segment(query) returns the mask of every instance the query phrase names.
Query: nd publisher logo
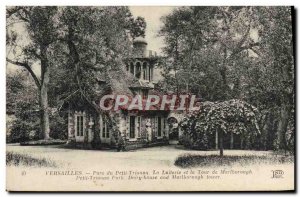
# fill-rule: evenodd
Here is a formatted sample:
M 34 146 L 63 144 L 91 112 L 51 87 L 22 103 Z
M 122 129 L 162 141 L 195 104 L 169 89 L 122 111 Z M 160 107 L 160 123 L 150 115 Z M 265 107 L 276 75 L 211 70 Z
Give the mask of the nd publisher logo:
M 272 170 L 272 178 L 283 178 L 284 172 L 285 171 L 279 170 Z

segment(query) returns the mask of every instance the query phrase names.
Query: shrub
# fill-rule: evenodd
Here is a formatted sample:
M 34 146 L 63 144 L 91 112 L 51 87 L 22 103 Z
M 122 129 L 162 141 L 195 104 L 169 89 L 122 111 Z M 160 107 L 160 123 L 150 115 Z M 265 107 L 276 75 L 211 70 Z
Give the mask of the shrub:
M 188 118 L 184 118 L 181 124 L 183 131 L 183 135 L 180 137 L 179 142 L 183 145 L 188 148 L 199 150 L 206 150 L 210 148 L 211 148 L 211 144 L 209 142 L 207 134 L 204 130 L 200 130 L 196 128 L 197 121 L 195 117 L 193 116 L 192 116 Z
M 30 141 L 39 139 L 40 124 L 40 120 L 38 114 L 38 112 L 19 111 L 16 117 L 11 123 L 10 131 L 7 136 L 7 142 L 10 143 L 14 143 Z M 63 140 L 67 139 L 67 117 L 60 116 L 56 111 L 55 113 L 51 114 L 50 115 L 50 137 L 54 139 L 59 139 Z
M 50 137 L 54 139 L 59 139 L 63 140 L 67 139 L 68 135 L 68 124 L 67 120 L 68 120 L 66 115 L 62 115 L 56 112 L 52 113 L 54 114 L 50 114 Z
M 21 142 L 20 144 L 24 146 L 29 145 L 27 146 L 32 146 L 39 145 L 37 146 L 44 145 L 56 145 L 65 144 L 66 142 L 66 140 L 56 139 L 49 139 L 47 140 L 37 140 L 33 141 Z
M 8 137 L 7 142 L 14 143 L 18 142 L 22 142 L 31 140 L 35 140 L 38 139 L 38 134 L 39 126 L 40 125 L 35 122 L 29 122 L 18 119 L 16 119 L 12 124 L 11 130 L 9 135 L 6 137 Z

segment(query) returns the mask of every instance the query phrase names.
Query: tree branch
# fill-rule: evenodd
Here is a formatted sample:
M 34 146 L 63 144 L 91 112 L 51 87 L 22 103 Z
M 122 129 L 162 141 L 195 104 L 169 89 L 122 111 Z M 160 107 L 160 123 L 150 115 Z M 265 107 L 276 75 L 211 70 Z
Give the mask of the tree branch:
M 16 13 L 23 8 L 18 6 L 16 7 L 14 7 L 10 9 L 8 7 L 6 10 L 6 18 L 8 18 L 12 16 L 12 15 Z
M 36 75 L 28 64 L 23 62 L 14 61 L 7 58 L 6 57 L 6 61 L 12 64 L 23 67 L 30 73 L 34 80 L 36 85 L 37 85 L 38 88 L 40 88 L 41 84 L 40 85 L 40 81 Z
M 237 50 L 236 50 L 232 53 L 230 55 L 227 59 L 229 59 L 233 57 L 235 55 L 243 51 L 244 50 L 252 49 L 253 51 L 253 47 L 259 46 L 259 43 L 253 43 L 251 44 L 250 44 L 246 46 L 241 47 Z

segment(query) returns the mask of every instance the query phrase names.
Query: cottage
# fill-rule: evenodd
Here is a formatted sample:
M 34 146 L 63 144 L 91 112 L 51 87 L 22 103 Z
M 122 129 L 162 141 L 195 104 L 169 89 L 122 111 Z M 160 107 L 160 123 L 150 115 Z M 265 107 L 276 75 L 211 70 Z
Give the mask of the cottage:
M 136 38 L 133 43 L 133 56 L 124 60 L 125 64 L 123 70 L 109 70 L 104 73 L 100 73 L 97 79 L 98 83 L 98 88 L 96 92 L 97 98 L 92 101 L 96 107 L 91 107 L 91 101 L 82 102 L 82 98 L 74 96 L 68 102 L 68 135 L 69 143 L 77 145 L 83 145 L 99 147 L 122 148 L 130 149 L 148 146 L 167 144 L 169 143 L 169 127 L 167 119 L 170 113 L 169 110 L 161 109 L 154 106 L 148 110 L 129 110 L 125 106 L 119 110 L 103 112 L 101 109 L 97 110 L 97 103 L 104 95 L 111 94 L 121 94 L 131 96 L 140 95 L 143 100 L 147 98 L 149 94 L 161 94 L 155 88 L 154 73 L 158 58 L 155 52 L 147 50 L 147 42 L 142 38 Z

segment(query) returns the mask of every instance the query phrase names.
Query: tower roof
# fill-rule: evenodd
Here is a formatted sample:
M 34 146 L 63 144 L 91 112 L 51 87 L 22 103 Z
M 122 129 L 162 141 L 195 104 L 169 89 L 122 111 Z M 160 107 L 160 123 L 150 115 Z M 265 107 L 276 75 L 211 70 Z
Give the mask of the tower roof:
M 142 43 L 147 45 L 147 43 L 145 39 L 146 38 L 140 37 L 136 37 L 133 42 L 134 44 L 137 43 Z

